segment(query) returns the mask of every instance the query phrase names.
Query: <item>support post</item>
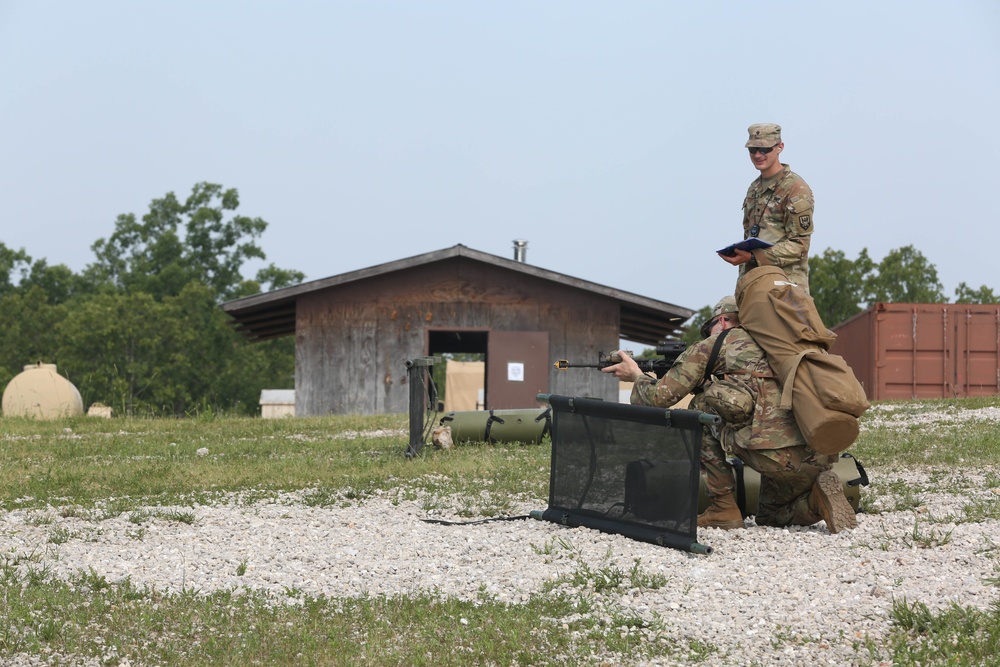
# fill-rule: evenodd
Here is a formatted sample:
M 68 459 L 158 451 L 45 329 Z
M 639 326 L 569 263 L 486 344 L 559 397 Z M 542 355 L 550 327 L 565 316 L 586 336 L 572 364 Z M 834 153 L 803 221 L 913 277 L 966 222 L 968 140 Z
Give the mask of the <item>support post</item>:
M 435 362 L 440 361 L 440 357 L 421 357 L 413 359 L 409 359 L 405 362 L 409 386 L 409 443 L 405 453 L 408 459 L 418 454 L 424 445 L 424 432 L 427 409 L 426 394 L 428 386 L 433 386 L 433 380 L 428 377 Z M 430 400 L 437 402 L 436 390 Z

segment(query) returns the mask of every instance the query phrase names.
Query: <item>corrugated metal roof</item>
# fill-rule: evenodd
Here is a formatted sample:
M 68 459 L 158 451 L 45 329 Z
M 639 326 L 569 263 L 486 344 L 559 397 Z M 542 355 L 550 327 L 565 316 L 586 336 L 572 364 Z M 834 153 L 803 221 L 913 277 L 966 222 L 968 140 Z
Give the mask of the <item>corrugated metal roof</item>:
M 680 326 L 694 314 L 693 310 L 551 271 L 529 264 L 475 250 L 459 244 L 448 248 L 415 256 L 224 303 L 221 308 L 233 318 L 236 329 L 255 341 L 295 334 L 296 303 L 299 296 L 414 267 L 457 257 L 470 259 L 527 275 L 614 299 L 620 304 L 620 338 L 653 346 L 662 340 L 676 338 L 682 334 Z

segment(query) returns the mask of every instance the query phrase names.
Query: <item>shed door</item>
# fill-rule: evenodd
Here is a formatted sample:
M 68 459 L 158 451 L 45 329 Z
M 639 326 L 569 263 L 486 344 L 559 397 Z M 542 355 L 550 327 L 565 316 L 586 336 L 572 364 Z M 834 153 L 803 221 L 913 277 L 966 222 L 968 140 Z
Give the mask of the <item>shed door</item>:
M 506 332 L 490 331 L 488 339 L 488 349 L 486 357 L 486 409 L 516 409 L 537 407 L 537 393 L 548 393 L 549 369 L 548 332 Z

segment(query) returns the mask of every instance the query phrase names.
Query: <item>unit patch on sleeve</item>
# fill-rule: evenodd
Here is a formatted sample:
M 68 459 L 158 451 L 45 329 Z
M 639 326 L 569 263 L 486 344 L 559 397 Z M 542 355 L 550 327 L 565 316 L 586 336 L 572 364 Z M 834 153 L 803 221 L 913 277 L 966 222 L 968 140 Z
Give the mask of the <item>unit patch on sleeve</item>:
M 811 216 L 807 215 L 799 216 L 799 225 L 803 231 L 808 231 L 811 226 Z

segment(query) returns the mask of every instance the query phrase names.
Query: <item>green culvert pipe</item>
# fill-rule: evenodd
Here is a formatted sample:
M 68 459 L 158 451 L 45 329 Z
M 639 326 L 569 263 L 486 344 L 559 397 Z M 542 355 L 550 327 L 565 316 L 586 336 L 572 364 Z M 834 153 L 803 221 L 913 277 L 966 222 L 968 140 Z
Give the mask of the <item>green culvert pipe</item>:
M 551 428 L 551 408 L 543 408 L 448 412 L 439 421 L 439 425 L 451 427 L 451 438 L 454 444 L 465 442 L 510 443 L 517 442 L 529 444 L 538 444 Z

